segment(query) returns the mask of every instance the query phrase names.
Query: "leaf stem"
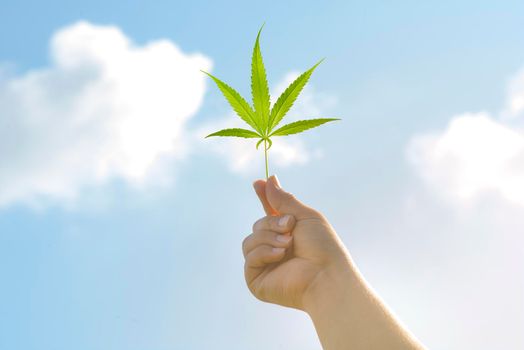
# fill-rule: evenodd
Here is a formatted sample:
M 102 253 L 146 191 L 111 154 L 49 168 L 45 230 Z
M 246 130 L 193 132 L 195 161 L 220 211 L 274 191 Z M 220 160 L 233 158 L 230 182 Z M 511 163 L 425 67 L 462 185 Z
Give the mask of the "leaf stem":
M 265 159 L 265 164 L 266 180 L 269 178 L 268 163 L 268 152 L 267 141 L 268 140 L 264 139 L 264 143 Z

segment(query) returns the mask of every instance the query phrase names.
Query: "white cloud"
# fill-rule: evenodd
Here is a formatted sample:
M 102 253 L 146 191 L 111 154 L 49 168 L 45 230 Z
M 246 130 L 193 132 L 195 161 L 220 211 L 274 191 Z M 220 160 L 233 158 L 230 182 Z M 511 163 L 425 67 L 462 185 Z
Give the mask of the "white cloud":
M 207 141 L 205 147 L 210 151 L 222 156 L 226 161 L 231 171 L 243 174 L 261 174 L 264 168 L 263 145 L 256 151 L 255 146 L 256 142 L 252 139 L 226 138 L 221 138 L 216 140 L 211 139 Z M 270 172 L 274 172 L 273 165 L 279 168 L 294 165 L 302 165 L 322 155 L 320 150 L 309 150 L 301 139 L 292 136 L 290 137 L 275 137 L 270 152 Z M 301 119 L 306 119 L 323 116 L 323 114 L 337 102 L 334 97 L 316 92 L 312 86 L 308 85 L 304 89 L 283 121 L 283 124 Z M 205 125 L 197 131 L 197 137 L 201 138 L 210 133 L 221 129 L 235 127 L 245 128 L 246 124 L 235 115 L 231 115 L 221 120 Z M 288 72 L 283 79 L 276 84 L 276 88 L 271 93 L 272 104 L 289 84 L 300 75 L 296 72 Z M 220 141 L 220 145 L 213 144 Z
M 232 126 L 246 127 L 238 117 L 231 115 L 216 123 L 210 123 L 189 131 L 186 124 L 202 105 L 207 78 L 198 70 L 211 70 L 212 61 L 201 54 L 185 54 L 170 40 L 158 40 L 138 46 L 116 26 L 99 26 L 86 22 L 79 22 L 60 30 L 53 35 L 50 45 L 51 62 L 48 66 L 17 75 L 4 63 L 0 69 L 0 207 L 14 202 L 38 203 L 43 199 L 66 201 L 76 198 L 80 191 L 116 179 L 136 185 L 169 181 L 170 177 L 165 174 L 172 161 L 183 158 L 191 151 L 210 151 L 224 158 L 233 172 L 248 174 L 261 173 L 264 166 L 262 150 L 255 149 L 253 140 L 227 139 L 201 141 L 201 137 L 211 131 Z M 308 149 L 299 137 L 276 138 L 270 152 L 270 169 L 303 164 L 321 155 L 321 151 Z M 320 116 L 335 104 L 334 98 L 317 92 L 311 86 L 307 86 L 285 119 L 289 121 Z M 298 72 L 289 72 L 277 85 L 271 96 L 276 97 L 298 76 Z
M 85 22 L 80 22 L 56 32 L 51 41 L 51 66 L 0 80 L 0 206 L 17 201 L 33 201 L 43 196 L 54 198 L 73 198 L 82 187 L 101 183 L 117 178 L 140 184 L 147 180 L 147 175 L 159 167 L 158 160 L 162 158 L 176 159 L 184 156 L 187 147 L 183 132 L 186 123 L 201 106 L 206 82 L 199 69 L 211 70 L 211 60 L 200 54 L 185 54 L 170 40 L 157 40 L 138 47 L 115 26 L 98 26 Z
M 414 136 L 409 144 L 407 151 L 408 159 L 425 182 L 437 192 L 449 198 L 458 199 L 460 203 L 465 203 L 493 193 L 515 204 L 524 206 L 524 129 L 520 128 L 524 109 L 524 71 L 520 71 L 511 82 L 508 91 L 507 104 L 500 114 L 500 118 L 496 118 L 485 112 L 475 113 L 464 113 L 453 117 L 445 130 Z

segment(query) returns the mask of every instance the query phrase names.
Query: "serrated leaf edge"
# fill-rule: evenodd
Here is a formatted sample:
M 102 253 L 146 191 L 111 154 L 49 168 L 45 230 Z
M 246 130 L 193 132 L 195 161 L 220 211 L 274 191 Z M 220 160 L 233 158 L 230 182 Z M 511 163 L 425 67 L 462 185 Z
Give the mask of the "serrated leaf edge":
M 289 111 L 300 94 L 302 90 L 307 84 L 311 76 L 316 68 L 322 63 L 324 59 L 320 59 L 317 63 L 294 80 L 284 91 L 279 97 L 276 102 L 273 106 L 270 113 L 269 120 L 269 129 L 268 133 L 270 133 L 282 120 Z M 280 116 L 280 111 L 286 102 L 287 98 L 291 96 L 295 92 L 298 87 L 299 91 L 296 95 L 292 100 L 286 110 Z
M 255 130 L 260 133 L 262 129 L 258 123 L 255 117 L 255 113 L 252 108 L 246 100 L 232 87 L 218 78 L 211 74 L 202 70 L 200 71 L 209 76 L 215 83 L 237 115 L 245 122 Z M 240 112 L 233 106 L 225 94 L 221 87 L 222 84 L 228 92 L 233 96 L 242 109 Z
M 270 100 L 269 89 L 266 70 L 263 62 L 263 58 L 260 46 L 260 36 L 264 25 L 262 25 L 258 32 L 252 54 L 251 71 L 251 87 L 253 107 L 255 114 L 259 121 L 259 125 L 261 126 L 261 132 L 266 135 L 269 131 L 269 117 L 271 105 Z

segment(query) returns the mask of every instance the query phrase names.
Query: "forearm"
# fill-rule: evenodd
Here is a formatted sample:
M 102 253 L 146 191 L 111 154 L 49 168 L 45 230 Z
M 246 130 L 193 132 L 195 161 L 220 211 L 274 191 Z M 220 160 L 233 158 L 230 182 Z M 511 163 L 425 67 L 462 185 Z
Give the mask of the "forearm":
M 374 293 L 351 262 L 347 262 L 320 273 L 310 288 L 304 300 L 305 311 L 309 314 L 314 324 L 324 350 L 369 349 L 386 349 L 390 350 L 401 349 L 424 349 L 395 318 L 379 298 Z

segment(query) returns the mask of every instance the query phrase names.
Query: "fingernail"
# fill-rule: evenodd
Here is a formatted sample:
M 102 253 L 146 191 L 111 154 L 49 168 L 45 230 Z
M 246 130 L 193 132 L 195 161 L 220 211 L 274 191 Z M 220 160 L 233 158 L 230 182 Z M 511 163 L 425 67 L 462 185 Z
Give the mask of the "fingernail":
M 273 253 L 277 254 L 281 253 L 285 251 L 285 248 L 279 248 L 276 247 L 272 248 Z
M 290 240 L 291 242 L 292 236 L 288 235 L 277 235 L 276 238 L 277 241 L 284 243 L 288 243 Z
M 280 189 L 281 187 L 280 183 L 278 179 L 277 175 L 273 175 L 272 178 L 273 178 L 273 182 L 275 186 L 276 187 Z
M 290 215 L 283 215 L 278 221 L 278 225 L 281 227 L 287 227 L 288 224 L 290 220 Z

